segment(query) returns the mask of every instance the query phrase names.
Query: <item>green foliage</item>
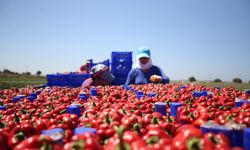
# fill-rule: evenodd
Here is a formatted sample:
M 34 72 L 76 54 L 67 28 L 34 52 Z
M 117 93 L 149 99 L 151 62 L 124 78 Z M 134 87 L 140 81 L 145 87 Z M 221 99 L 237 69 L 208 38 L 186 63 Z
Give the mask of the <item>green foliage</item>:
M 222 80 L 218 78 L 214 80 L 214 82 L 219 83 L 223 82 L 222 81 Z
M 3 72 L 0 72 L 6 74 L 17 75 L 19 73 L 11 71 L 7 69 L 4 69 Z
M 196 82 L 196 78 L 192 76 L 191 77 L 190 76 L 188 80 L 190 81 L 188 82 Z
M 40 76 L 42 73 L 40 70 L 36 72 L 36 75 Z
M 205 86 L 210 87 L 214 87 L 218 86 L 222 88 L 231 87 L 235 87 L 233 88 L 237 89 L 241 91 L 244 91 L 246 89 L 250 89 L 250 84 L 248 83 L 243 83 L 239 84 L 239 83 L 228 82 L 224 81 L 220 83 L 211 82 L 201 81 L 196 81 L 198 82 L 194 82 L 193 84 Z M 171 83 L 178 83 L 184 85 L 186 84 L 190 84 L 190 82 L 178 81 L 171 80 Z
M 233 79 L 233 82 L 236 83 L 242 83 L 242 80 L 239 78 L 237 77 Z
M 30 76 L 20 74 L 18 75 L 12 75 L 0 74 L 0 89 L 7 89 L 13 87 L 19 87 L 17 88 L 25 87 L 29 85 L 33 85 L 34 86 L 38 85 L 45 84 L 47 81 L 45 76 L 34 76 L 30 75 Z
M 24 72 L 23 75 L 31 76 L 30 75 L 32 74 L 29 72 Z

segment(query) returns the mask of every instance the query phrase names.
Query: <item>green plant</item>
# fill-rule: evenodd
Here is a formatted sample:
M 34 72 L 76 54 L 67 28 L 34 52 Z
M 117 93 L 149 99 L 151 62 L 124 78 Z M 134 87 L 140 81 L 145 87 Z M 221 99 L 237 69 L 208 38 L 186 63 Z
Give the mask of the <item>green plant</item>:
M 196 78 L 192 76 L 191 77 L 190 76 L 188 80 L 190 81 L 188 82 L 195 82 L 196 80 Z
M 222 82 L 222 80 L 218 78 L 213 80 L 215 81 L 213 82 L 220 83 Z
M 36 72 L 36 75 L 40 76 L 42 73 L 40 70 Z
M 242 80 L 239 78 L 237 77 L 233 79 L 233 82 L 236 83 L 242 83 Z

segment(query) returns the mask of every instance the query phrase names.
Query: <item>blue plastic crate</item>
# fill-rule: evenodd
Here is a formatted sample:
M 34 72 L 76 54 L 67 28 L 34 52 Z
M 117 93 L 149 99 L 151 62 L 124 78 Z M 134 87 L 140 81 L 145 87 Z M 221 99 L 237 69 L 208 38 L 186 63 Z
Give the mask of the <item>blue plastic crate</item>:
M 37 95 L 41 94 L 42 90 L 39 90 L 37 91 L 36 92 Z M 45 86 L 44 84 L 43 87 L 40 88 L 45 88 Z
M 170 102 L 170 116 L 178 117 L 177 116 L 177 108 L 182 105 L 180 104 L 182 103 L 174 102 Z
M 1 105 L 3 106 L 0 106 L 0 110 L 6 110 L 7 109 L 5 105 Z
M 182 89 L 186 88 L 186 86 L 181 86 L 177 88 L 174 90 L 178 91 Z
M 111 67 L 112 73 L 117 73 L 115 74 L 122 73 L 127 73 L 131 70 L 133 61 L 132 60 L 132 52 L 112 52 L 111 55 L 111 63 L 112 61 Z
M 221 88 L 220 86 L 215 86 L 214 88 L 218 90 L 222 89 Z
M 78 100 L 82 100 L 87 101 L 87 94 L 85 93 L 80 93 L 78 96 Z
M 90 88 L 90 96 L 97 96 L 98 94 L 98 92 L 96 88 Z
M 94 63 L 92 60 L 90 63 L 90 71 L 92 67 L 98 64 L 103 64 L 109 68 L 110 70 L 110 60 L 108 59 L 101 62 L 97 63 Z
M 112 85 L 124 85 L 127 79 L 127 75 L 129 74 L 113 74 L 115 77 L 115 79 L 112 83 Z
M 244 149 L 246 150 L 250 150 L 250 128 L 245 128 L 244 131 Z
M 156 96 L 156 93 L 152 92 L 148 92 L 147 95 L 148 97 L 152 97 Z
M 32 102 L 38 97 L 33 96 L 30 96 L 26 97 L 30 102 Z
M 250 101 L 242 99 L 238 101 L 235 101 L 235 107 L 240 107 L 245 103 L 250 104 Z
M 51 137 L 52 140 L 57 142 L 62 143 L 63 133 L 63 129 L 61 128 L 53 128 L 55 129 L 50 129 L 41 131 L 41 134 L 46 135 L 50 137 Z
M 123 85 L 123 89 L 128 90 L 135 91 L 133 88 L 127 85 Z
M 228 139 L 231 139 L 232 135 L 232 130 L 224 126 L 220 125 L 211 126 L 207 126 L 206 124 L 202 125 L 201 126 L 201 130 L 203 134 L 208 133 L 206 132 L 211 132 L 215 134 L 221 133 L 228 137 Z
M 76 105 L 69 105 L 71 106 L 67 106 L 66 109 L 66 113 L 69 114 L 76 114 L 79 118 L 81 115 L 81 113 L 80 106 Z
M 155 112 L 159 112 L 160 113 L 164 116 L 166 116 L 166 107 L 167 107 L 166 103 L 162 102 L 156 102 L 154 106 L 155 106 Z
M 127 79 L 128 74 L 112 74 L 114 75 L 116 79 Z
M 68 82 L 69 84 L 67 85 L 74 87 L 80 87 L 84 81 L 90 77 L 90 75 L 88 74 L 70 74 L 68 78 Z
M 29 101 L 33 102 L 37 97 L 37 94 L 35 93 L 29 93 L 31 94 L 27 97 L 26 97 Z
M 113 74 L 125 74 L 129 73 L 129 72 L 132 68 L 132 62 L 128 62 L 124 61 L 125 62 L 112 62 L 111 69 Z
M 197 91 L 195 91 L 191 94 L 195 97 L 208 96 L 208 95 L 207 91 L 199 91 L 201 92 Z
M 47 86 L 68 86 L 68 77 L 69 77 L 68 75 L 60 74 L 47 74 Z
M 127 80 L 114 80 L 116 81 L 112 82 L 112 85 L 124 85 L 126 81 Z
M 22 99 L 26 97 L 27 96 L 22 95 L 18 95 L 18 96 L 13 97 L 12 102 L 15 103 Z
M 79 134 L 90 133 L 88 132 L 95 134 L 96 134 L 96 129 L 95 128 L 81 127 L 77 127 L 79 128 L 75 128 L 73 132 L 75 135 Z
M 244 131 L 242 130 L 232 130 L 232 134 L 230 140 L 231 142 L 231 146 L 234 146 L 243 147 Z
M 249 95 L 250 95 L 250 89 L 247 89 L 243 92 L 245 93 Z
M 116 78 L 112 83 L 112 85 L 124 85 L 126 81 L 126 78 Z
M 30 96 L 37 97 L 37 93 L 30 93 L 29 97 Z
M 111 53 L 111 58 L 112 64 L 113 62 L 117 62 L 120 60 L 118 59 L 131 60 L 132 63 L 132 53 L 134 52 L 115 52 L 115 51 Z
M 136 97 L 136 98 L 140 99 L 140 98 L 144 97 L 144 93 L 141 91 L 137 91 L 136 93 L 135 91 Z

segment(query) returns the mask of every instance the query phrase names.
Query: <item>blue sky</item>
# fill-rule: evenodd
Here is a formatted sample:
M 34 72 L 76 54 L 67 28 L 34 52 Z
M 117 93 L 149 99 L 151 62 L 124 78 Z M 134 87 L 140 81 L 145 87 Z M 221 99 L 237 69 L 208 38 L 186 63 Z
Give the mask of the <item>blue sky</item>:
M 93 58 L 94 62 L 101 61 L 105 59 L 110 59 L 111 51 L 133 51 L 142 46 L 148 46 L 151 50 L 153 63 L 161 67 L 168 76 L 173 80 L 181 80 L 193 76 L 198 80 L 211 80 L 218 78 L 224 81 L 231 81 L 235 77 L 239 77 L 245 82 L 250 81 L 250 0 L 244 0 L 162 0 L 126 0 L 122 1 L 114 0 L 75 0 L 73 1 L 65 0 L 0 0 L 0 70 L 7 69 L 18 72 L 30 71 L 31 73 L 35 74 L 37 70 L 41 70 L 43 74 L 76 71 L 79 66 L 88 58 Z

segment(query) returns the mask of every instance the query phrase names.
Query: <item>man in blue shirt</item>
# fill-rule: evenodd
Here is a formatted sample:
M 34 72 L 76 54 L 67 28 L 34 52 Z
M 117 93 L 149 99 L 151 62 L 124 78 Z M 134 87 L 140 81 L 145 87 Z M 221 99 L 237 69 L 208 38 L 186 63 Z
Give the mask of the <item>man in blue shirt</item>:
M 128 75 L 125 85 L 136 84 L 159 83 L 168 83 L 170 82 L 169 79 L 159 67 L 152 64 L 151 56 L 150 51 L 147 47 L 142 47 L 137 49 L 137 62 L 136 67 L 131 70 Z

